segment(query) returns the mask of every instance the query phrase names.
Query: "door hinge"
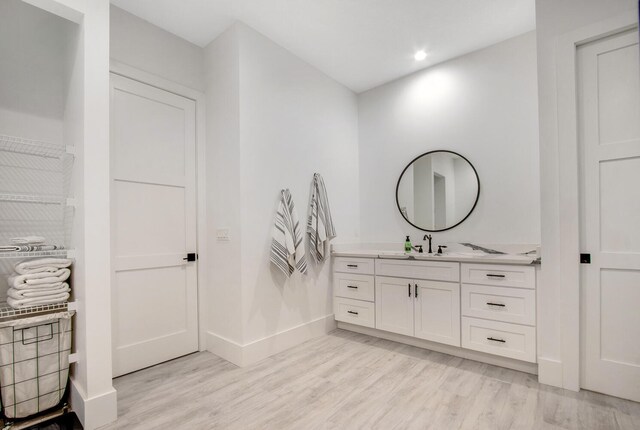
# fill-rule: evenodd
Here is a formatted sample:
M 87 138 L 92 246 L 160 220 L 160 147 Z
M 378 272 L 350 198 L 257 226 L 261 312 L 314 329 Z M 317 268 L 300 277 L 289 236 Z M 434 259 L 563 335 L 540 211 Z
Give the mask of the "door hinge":
M 197 260 L 198 258 L 198 254 L 194 253 L 189 253 L 188 252 L 187 257 L 183 258 L 184 261 L 193 262 Z
M 580 256 L 580 263 L 583 264 L 590 264 L 591 262 L 591 255 L 588 253 L 581 253 Z

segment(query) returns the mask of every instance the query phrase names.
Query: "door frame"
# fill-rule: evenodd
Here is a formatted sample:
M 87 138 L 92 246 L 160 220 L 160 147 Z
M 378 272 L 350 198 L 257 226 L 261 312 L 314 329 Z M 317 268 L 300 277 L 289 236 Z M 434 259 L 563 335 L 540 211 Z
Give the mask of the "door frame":
M 110 73 L 124 77 L 180 96 L 195 101 L 196 111 L 195 115 L 196 161 L 196 251 L 198 255 L 197 279 L 198 317 L 198 351 L 206 351 L 206 323 L 207 319 L 206 292 L 207 261 L 206 232 L 206 188 L 206 131 L 205 94 L 200 91 L 193 89 L 111 59 L 110 64 Z
M 556 54 L 557 76 L 557 116 L 558 180 L 559 236 L 558 261 L 554 263 L 560 269 L 557 285 L 559 293 L 560 325 L 560 352 L 562 373 L 560 383 L 563 388 L 579 391 L 580 387 L 580 265 L 579 261 L 580 245 L 579 222 L 580 217 L 579 204 L 579 155 L 578 124 L 577 77 L 576 57 L 578 46 L 638 27 L 637 15 L 628 13 L 575 30 L 559 37 Z

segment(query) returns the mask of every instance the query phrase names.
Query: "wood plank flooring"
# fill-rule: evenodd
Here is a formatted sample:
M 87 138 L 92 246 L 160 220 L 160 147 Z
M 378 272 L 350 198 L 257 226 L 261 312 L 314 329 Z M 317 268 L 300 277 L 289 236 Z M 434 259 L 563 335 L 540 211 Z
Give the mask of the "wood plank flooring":
M 586 391 L 577 393 L 538 384 L 536 376 L 337 329 L 328 335 L 312 340 L 246 368 L 239 368 L 209 353 L 198 353 L 115 379 L 114 384 L 118 392 L 119 420 L 104 429 L 347 429 L 580 429 L 640 429 L 640 404 Z

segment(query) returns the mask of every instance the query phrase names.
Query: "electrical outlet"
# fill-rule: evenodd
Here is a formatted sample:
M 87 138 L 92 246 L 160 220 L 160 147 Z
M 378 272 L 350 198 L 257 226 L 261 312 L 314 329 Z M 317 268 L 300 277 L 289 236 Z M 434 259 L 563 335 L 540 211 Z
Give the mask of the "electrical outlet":
M 229 230 L 228 228 L 224 228 L 220 229 L 217 229 L 216 233 L 216 237 L 217 241 L 230 241 Z

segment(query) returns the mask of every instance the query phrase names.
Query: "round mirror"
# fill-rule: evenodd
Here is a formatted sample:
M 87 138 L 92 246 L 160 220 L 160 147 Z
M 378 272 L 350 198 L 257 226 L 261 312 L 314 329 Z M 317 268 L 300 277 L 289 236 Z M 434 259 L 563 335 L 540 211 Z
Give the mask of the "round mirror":
M 425 153 L 419 156 L 406 166 L 399 178 L 396 190 L 396 199 L 398 208 L 405 219 L 416 228 L 426 231 L 441 231 L 450 229 L 462 223 L 471 213 L 475 207 L 479 197 L 480 187 L 479 178 L 473 165 L 464 157 L 454 152 L 445 150 L 438 150 Z

